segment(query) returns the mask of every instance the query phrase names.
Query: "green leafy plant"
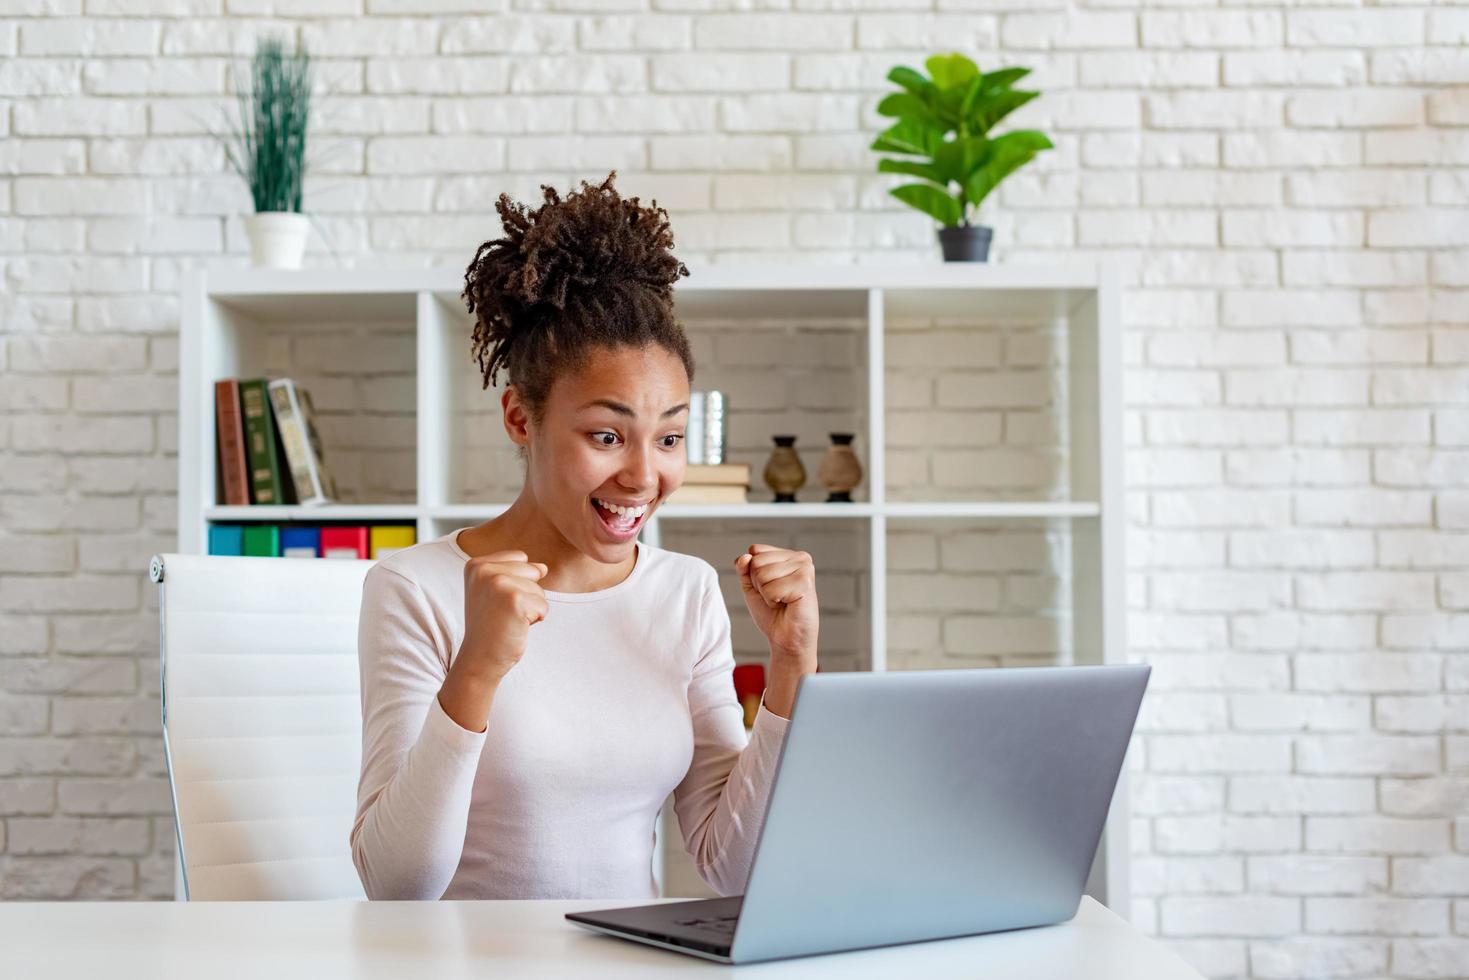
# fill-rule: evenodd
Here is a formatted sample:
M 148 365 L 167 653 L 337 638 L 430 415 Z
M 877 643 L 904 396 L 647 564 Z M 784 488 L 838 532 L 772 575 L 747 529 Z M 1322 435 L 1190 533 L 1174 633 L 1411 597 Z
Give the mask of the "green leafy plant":
M 311 104 L 312 61 L 305 49 L 287 54 L 280 38 L 261 38 L 252 61 L 249 87 L 236 85 L 240 119 L 224 143 L 229 162 L 247 183 L 257 212 L 301 210 L 307 128 Z
M 973 61 L 960 53 L 930 56 L 925 63 L 931 78 L 908 66 L 895 66 L 886 77 L 904 90 L 885 96 L 876 108 L 878 113 L 898 120 L 872 143 L 870 149 L 921 159 L 879 159 L 878 172 L 914 175 L 926 182 L 904 184 L 889 190 L 895 198 L 932 216 L 945 227 L 968 226 L 971 213 L 1008 175 L 1054 144 L 1037 130 L 1017 130 L 993 138 L 988 133 L 1000 120 L 1041 93 L 1011 88 L 1031 70 L 1017 67 L 982 73 Z

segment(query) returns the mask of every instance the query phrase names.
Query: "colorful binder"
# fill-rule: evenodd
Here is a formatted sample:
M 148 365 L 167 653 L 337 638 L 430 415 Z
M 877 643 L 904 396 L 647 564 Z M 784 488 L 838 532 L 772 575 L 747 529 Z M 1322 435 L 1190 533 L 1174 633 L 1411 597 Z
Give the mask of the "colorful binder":
M 211 525 L 209 529 L 208 554 L 212 555 L 233 556 L 243 555 L 243 527 L 239 525 Z
M 416 543 L 416 528 L 412 526 L 394 525 L 380 525 L 371 527 L 370 536 L 370 557 L 376 560 L 408 547 Z
M 247 556 L 276 557 L 280 556 L 280 527 L 272 524 L 245 525 L 243 535 L 243 554 Z
M 320 556 L 320 529 L 316 527 L 286 527 L 281 530 L 281 553 L 284 558 L 315 558 Z
M 331 559 L 366 559 L 370 558 L 369 543 L 369 528 L 365 526 L 335 526 L 321 528 L 320 545 L 321 557 Z

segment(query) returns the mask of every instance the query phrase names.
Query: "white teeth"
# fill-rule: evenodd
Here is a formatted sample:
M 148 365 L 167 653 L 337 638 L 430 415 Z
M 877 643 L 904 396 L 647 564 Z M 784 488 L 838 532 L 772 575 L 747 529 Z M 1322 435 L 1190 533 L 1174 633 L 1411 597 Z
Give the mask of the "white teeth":
M 607 502 L 598 498 L 593 498 L 596 503 L 611 512 L 618 515 L 631 517 L 635 519 L 643 514 L 647 510 L 647 505 L 641 505 L 635 508 L 629 508 Z

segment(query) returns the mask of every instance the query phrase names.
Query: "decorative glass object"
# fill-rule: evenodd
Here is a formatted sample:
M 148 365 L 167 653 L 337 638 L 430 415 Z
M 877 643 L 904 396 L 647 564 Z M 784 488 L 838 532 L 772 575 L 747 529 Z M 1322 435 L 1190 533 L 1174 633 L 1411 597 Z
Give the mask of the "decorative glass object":
M 716 390 L 704 391 L 691 391 L 689 417 L 684 440 L 688 464 L 718 465 L 725 462 L 727 400 L 723 392 Z

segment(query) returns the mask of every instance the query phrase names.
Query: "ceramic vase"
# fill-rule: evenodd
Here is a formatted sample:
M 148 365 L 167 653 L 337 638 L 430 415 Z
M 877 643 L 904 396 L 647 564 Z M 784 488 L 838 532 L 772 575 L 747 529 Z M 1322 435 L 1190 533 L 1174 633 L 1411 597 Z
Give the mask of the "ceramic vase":
M 795 492 L 806 483 L 806 473 L 799 457 L 793 447 L 796 437 L 792 435 L 776 435 L 772 437 L 775 444 L 763 473 L 764 480 L 774 493 L 774 502 L 796 502 Z
M 863 475 L 863 469 L 852 448 L 854 433 L 830 433 L 831 443 L 818 469 L 818 477 L 821 483 L 828 491 L 827 502 L 852 502 L 850 491 L 860 483 Z

